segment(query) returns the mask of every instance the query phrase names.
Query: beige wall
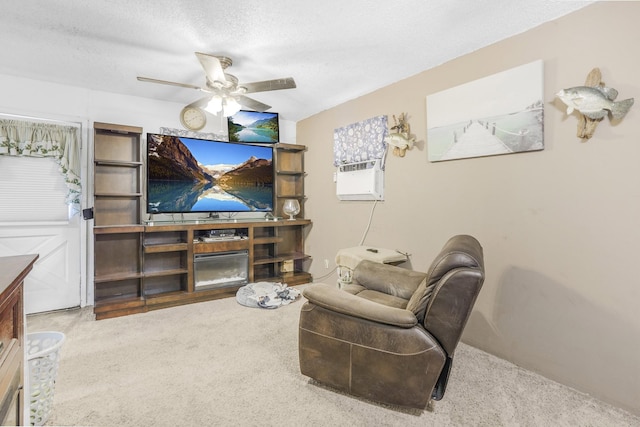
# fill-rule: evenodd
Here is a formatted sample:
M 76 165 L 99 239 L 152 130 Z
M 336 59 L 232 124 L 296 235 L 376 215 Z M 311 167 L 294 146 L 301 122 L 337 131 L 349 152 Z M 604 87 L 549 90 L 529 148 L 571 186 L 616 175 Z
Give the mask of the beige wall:
M 636 54 L 640 35 L 640 2 L 606 2 L 600 3 L 316 115 L 297 123 L 297 142 L 309 146 L 306 158 L 306 216 L 314 221 L 306 249 L 314 257 L 310 268 L 316 279 L 330 272 L 323 263 L 326 258 L 332 269 L 337 249 L 359 245 L 374 202 L 341 202 L 336 199 L 332 160 L 333 129 L 378 115 L 408 113 L 412 131 L 420 142 L 403 158 L 388 155 L 386 166 L 385 202 L 377 203 L 365 244 L 410 252 L 412 268 L 425 270 L 446 239 L 457 233 L 469 233 L 479 238 L 485 250 L 487 278 L 464 336 L 465 342 L 640 415 L 640 280 L 636 274 L 640 244 L 640 57 Z M 545 151 L 434 163 L 426 159 L 426 95 L 540 59 L 544 60 Z M 553 95 L 560 89 L 583 84 L 587 75 L 595 66 L 600 68 L 605 82 L 619 91 L 621 99 L 635 96 L 637 103 L 623 121 L 614 126 L 606 118 L 587 143 L 576 138 L 577 116 L 568 116 Z M 323 281 L 335 282 L 335 274 Z M 503 96 L 497 86 L 495 96 Z

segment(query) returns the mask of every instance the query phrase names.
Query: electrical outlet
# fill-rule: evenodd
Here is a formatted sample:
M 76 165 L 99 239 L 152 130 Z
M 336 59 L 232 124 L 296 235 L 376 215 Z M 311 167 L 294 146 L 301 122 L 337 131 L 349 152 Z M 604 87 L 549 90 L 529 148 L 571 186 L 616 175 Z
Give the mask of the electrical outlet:
M 327 259 L 324 260 L 325 268 L 328 269 L 329 267 L 329 260 Z

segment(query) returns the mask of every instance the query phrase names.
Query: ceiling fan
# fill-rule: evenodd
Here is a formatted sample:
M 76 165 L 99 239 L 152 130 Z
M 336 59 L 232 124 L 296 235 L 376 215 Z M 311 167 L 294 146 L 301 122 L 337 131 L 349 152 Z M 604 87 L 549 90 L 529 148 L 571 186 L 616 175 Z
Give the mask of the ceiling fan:
M 205 72 L 205 86 L 199 86 L 138 76 L 137 80 L 145 82 L 176 86 L 199 90 L 207 94 L 203 97 L 186 106 L 185 109 L 194 108 L 202 108 L 211 113 L 216 114 L 222 111 L 224 116 L 230 116 L 238 112 L 242 107 L 259 112 L 267 111 L 272 107 L 244 95 L 258 92 L 288 89 L 297 87 L 292 77 L 241 84 L 236 77 L 224 71 L 233 63 L 231 59 L 227 57 L 194 52 Z

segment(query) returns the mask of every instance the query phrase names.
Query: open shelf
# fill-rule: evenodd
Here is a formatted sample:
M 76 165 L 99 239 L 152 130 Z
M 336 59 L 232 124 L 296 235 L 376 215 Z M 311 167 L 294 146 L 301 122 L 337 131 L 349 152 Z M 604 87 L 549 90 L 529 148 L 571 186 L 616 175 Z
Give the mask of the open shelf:
M 255 246 L 256 245 L 262 244 L 279 243 L 283 241 L 282 237 L 277 236 L 273 236 L 271 237 L 262 237 L 254 238 L 253 242 Z
M 303 253 L 283 253 L 276 256 L 268 257 L 257 258 L 253 261 L 255 265 L 274 263 L 281 262 L 289 260 L 293 260 L 306 259 L 310 257 Z
M 145 244 L 144 249 L 145 253 L 157 253 L 177 251 L 184 251 L 188 250 L 188 243 L 174 243 L 172 244 Z
M 304 181 L 305 176 L 304 159 L 304 154 L 307 146 L 295 144 L 277 144 L 275 152 L 276 158 L 276 178 L 275 185 L 276 207 L 276 215 L 282 217 L 287 217 L 283 212 L 284 199 L 297 199 L 300 203 L 300 211 L 299 216 L 304 218 L 304 202 L 305 198 Z

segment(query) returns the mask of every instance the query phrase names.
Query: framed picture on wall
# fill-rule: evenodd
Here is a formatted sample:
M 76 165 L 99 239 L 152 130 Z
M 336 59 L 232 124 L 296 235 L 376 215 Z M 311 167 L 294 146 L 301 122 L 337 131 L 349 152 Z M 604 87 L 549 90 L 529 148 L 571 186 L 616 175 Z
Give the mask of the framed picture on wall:
M 272 112 L 260 112 L 241 110 L 237 113 L 228 117 L 228 136 L 230 142 L 267 143 L 277 143 L 279 140 L 279 117 L 278 113 Z
M 543 61 L 539 60 L 427 96 L 427 140 L 429 161 L 434 162 L 466 158 L 507 154 L 540 150 L 544 149 L 543 130 L 544 115 L 543 100 Z

